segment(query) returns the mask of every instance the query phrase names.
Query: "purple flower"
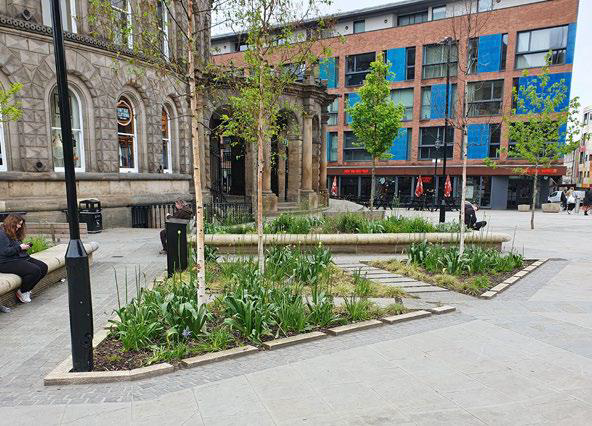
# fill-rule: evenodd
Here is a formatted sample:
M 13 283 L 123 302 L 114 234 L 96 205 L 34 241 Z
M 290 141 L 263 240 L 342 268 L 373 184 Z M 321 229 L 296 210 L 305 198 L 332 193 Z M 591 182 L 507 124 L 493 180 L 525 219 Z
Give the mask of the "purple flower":
M 190 330 L 187 328 L 185 328 L 182 333 L 182 336 L 186 339 L 188 339 L 191 335 L 192 334 Z

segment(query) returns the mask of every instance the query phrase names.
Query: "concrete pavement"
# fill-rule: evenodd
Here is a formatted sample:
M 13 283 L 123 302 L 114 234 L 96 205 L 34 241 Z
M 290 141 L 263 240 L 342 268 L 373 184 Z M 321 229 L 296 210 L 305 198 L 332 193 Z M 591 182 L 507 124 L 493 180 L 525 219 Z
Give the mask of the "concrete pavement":
M 153 425 L 204 424 L 320 424 L 455 424 L 588 424 L 592 414 L 592 243 L 588 235 L 592 229 L 592 218 L 537 213 L 537 230 L 530 231 L 527 213 L 487 211 L 492 232 L 516 233 L 515 247 L 527 255 L 555 258 L 490 302 L 448 292 L 427 294 L 428 301 L 456 305 L 458 313 L 374 329 L 249 356 L 138 382 L 56 387 L 42 387 L 42 378 L 69 350 L 64 284 L 53 288 L 30 305 L 16 309 L 12 315 L 0 315 L 0 424 L 146 424 Z M 164 257 L 158 257 L 157 231 L 129 230 L 130 234 L 111 230 L 99 236 L 104 240 L 93 270 L 96 327 L 115 304 L 110 267 L 123 268 L 121 253 L 133 246 L 130 271 L 136 262 L 153 275 L 164 267 Z

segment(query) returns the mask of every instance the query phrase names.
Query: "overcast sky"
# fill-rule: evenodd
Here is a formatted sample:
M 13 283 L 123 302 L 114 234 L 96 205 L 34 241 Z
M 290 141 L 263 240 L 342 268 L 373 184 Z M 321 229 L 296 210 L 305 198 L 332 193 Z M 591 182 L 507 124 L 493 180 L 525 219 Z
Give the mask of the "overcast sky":
M 592 40 L 592 5 L 592 0 L 580 0 L 579 7 L 574 68 L 572 79 L 571 96 L 579 96 L 582 106 L 592 106 L 592 46 L 588 45 Z M 343 12 L 384 4 L 396 3 L 397 0 L 334 0 L 330 6 L 324 8 L 324 12 L 328 14 Z M 222 29 L 214 28 L 213 33 L 220 33 Z M 585 78 L 588 72 L 591 72 L 590 79 Z

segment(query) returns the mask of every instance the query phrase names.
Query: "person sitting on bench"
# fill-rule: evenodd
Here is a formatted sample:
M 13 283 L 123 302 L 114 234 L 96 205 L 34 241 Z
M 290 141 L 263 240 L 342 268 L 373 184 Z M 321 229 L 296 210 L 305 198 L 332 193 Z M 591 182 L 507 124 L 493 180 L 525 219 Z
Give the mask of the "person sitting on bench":
M 476 212 L 478 209 L 478 207 L 467 201 L 465 203 L 465 216 L 464 220 L 465 224 L 469 229 L 478 230 L 485 226 L 488 223 L 485 221 L 477 221 Z
M 193 212 L 189 205 L 182 199 L 178 198 L 175 203 L 176 211 L 172 215 L 168 213 L 166 217 L 167 219 L 171 218 L 182 219 L 190 220 L 193 216 Z M 167 242 L 166 229 L 162 229 L 160 233 L 160 237 L 162 245 L 162 250 L 159 252 L 162 254 L 166 254 L 167 250 Z

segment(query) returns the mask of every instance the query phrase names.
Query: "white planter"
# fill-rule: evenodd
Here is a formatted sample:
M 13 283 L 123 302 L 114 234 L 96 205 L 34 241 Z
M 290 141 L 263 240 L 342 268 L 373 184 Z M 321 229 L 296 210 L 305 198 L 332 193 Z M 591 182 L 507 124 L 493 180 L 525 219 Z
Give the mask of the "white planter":
M 542 211 L 545 213 L 559 213 L 560 211 L 560 204 L 556 203 L 546 203 L 542 204 Z
M 522 204 L 518 205 L 518 211 L 521 212 L 526 212 L 530 211 L 530 205 L 528 204 Z

